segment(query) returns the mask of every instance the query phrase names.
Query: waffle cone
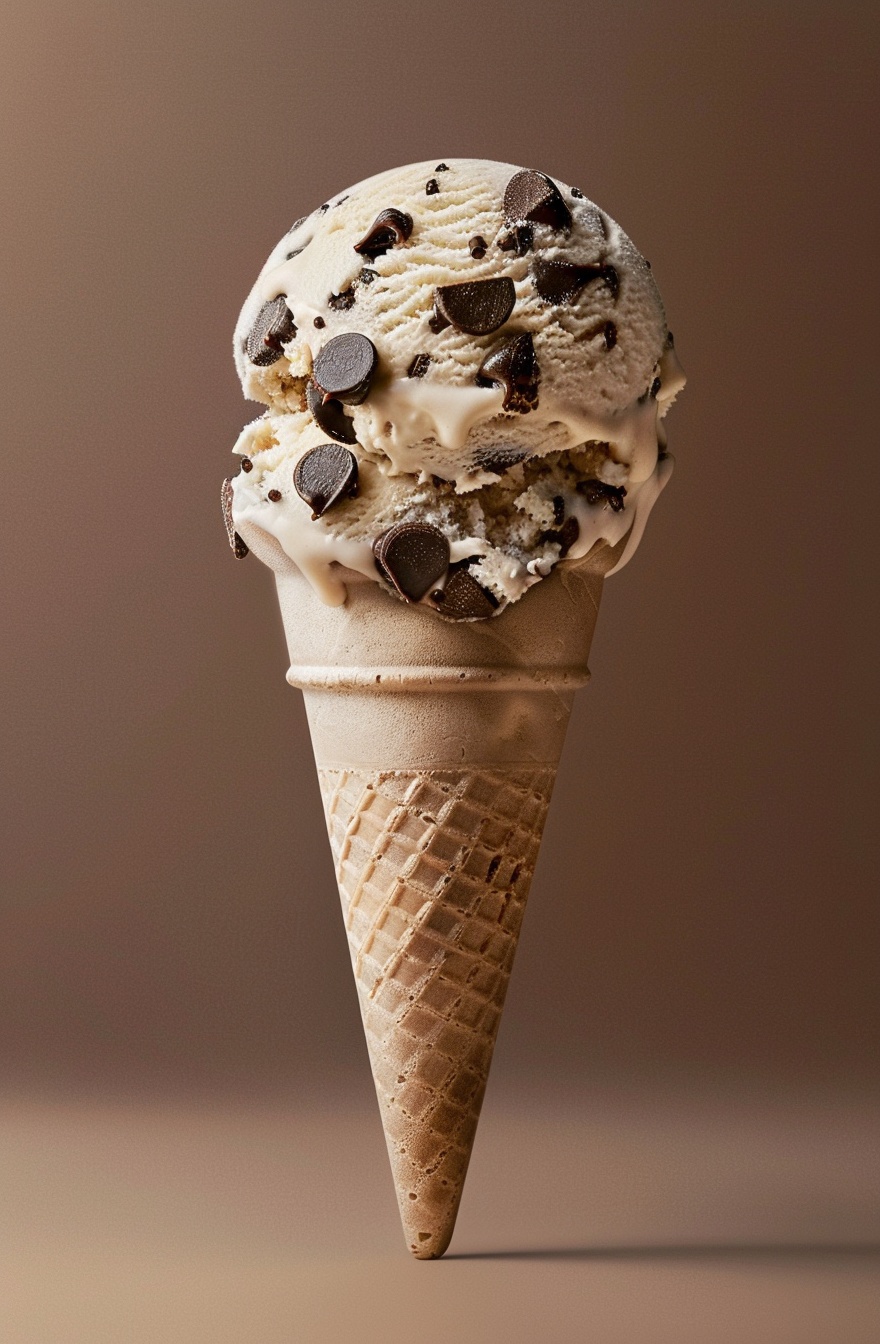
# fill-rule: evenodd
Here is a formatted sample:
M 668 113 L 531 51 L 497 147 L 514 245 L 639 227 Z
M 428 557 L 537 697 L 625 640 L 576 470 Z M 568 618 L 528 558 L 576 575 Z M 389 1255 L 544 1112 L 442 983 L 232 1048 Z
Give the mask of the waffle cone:
M 421 608 L 404 607 L 375 583 L 352 574 L 345 606 L 328 608 L 271 539 L 249 527 L 244 540 L 275 572 L 291 660 L 288 680 L 304 692 L 357 990 L 407 1247 L 419 1260 L 440 1257 L 449 1245 L 460 1201 L 526 902 L 575 690 L 588 679 L 587 659 L 605 574 L 621 549 L 601 546 L 577 567 L 553 575 L 492 621 L 453 624 Z

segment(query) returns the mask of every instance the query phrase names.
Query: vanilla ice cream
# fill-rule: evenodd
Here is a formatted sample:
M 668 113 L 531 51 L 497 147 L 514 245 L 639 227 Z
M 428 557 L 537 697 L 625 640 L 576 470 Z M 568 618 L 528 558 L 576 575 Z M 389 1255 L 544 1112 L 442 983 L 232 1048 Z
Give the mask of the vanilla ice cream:
M 651 269 L 618 225 L 579 191 L 536 171 L 488 161 L 451 159 L 418 164 L 377 175 L 331 200 L 292 227 L 271 254 L 243 309 L 235 333 L 235 358 L 245 395 L 267 407 L 235 444 L 242 471 L 224 487 L 224 513 L 235 554 L 246 554 L 245 536 L 255 528 L 275 539 L 328 605 L 346 601 L 346 570 L 366 575 L 406 602 L 423 604 L 445 619 L 478 620 L 494 616 L 560 565 L 575 565 L 600 542 L 614 546 L 628 536 L 617 569 L 630 558 L 671 468 L 661 419 L 684 383 Z

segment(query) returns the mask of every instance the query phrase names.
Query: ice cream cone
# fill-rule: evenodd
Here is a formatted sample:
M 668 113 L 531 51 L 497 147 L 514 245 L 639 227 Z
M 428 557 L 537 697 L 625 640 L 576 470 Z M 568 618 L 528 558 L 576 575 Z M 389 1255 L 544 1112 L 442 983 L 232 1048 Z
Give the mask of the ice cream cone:
M 588 679 L 587 660 L 604 578 L 621 551 L 603 544 L 578 566 L 553 575 L 493 621 L 445 622 L 424 607 L 405 607 L 375 583 L 351 574 L 345 606 L 328 608 L 273 540 L 252 526 L 243 539 L 274 570 L 291 658 L 288 680 L 304 693 L 363 1021 L 407 1246 L 420 1260 L 441 1257 L 449 1244 L 458 1210 L 517 942 L 575 689 Z

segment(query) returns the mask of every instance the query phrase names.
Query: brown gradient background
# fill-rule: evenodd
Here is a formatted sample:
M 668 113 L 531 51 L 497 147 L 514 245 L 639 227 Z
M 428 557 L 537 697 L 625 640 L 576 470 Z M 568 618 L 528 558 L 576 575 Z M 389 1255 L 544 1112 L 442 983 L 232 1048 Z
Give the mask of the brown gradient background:
M 653 263 L 690 383 L 668 423 L 677 469 L 633 564 L 608 583 L 592 659 L 593 683 L 578 699 L 506 1010 L 484 1124 L 503 1126 L 524 1097 L 554 1096 L 587 1126 L 604 1096 L 620 1132 L 641 1116 L 647 1172 L 666 1162 L 648 1121 L 666 1097 L 709 1097 L 729 1118 L 752 1106 L 729 1189 L 756 1179 L 747 1146 L 772 1110 L 781 1153 L 826 1105 L 864 1116 L 878 1084 L 877 933 L 873 902 L 877 464 L 876 9 L 868 5 L 449 3 L 434 12 L 417 4 L 192 3 L 149 6 L 9 2 L 3 7 L 2 132 L 5 487 L 3 601 L 2 1072 L 15 1134 L 51 1132 L 60 1186 L 99 1138 L 169 1106 L 193 1127 L 276 1115 L 278 1163 L 300 1131 L 283 1129 L 288 1107 L 310 1114 L 313 1162 L 338 1169 L 315 1115 L 363 1115 L 346 1168 L 387 1192 L 367 1064 L 300 696 L 290 688 L 270 572 L 229 556 L 216 499 L 240 425 L 258 411 L 241 400 L 229 349 L 237 309 L 271 246 L 296 217 L 365 175 L 422 157 L 487 156 L 540 167 L 579 185 L 622 223 Z M 286 1270 L 253 1301 L 278 1302 L 278 1317 L 208 1326 L 211 1294 L 179 1286 L 180 1316 L 153 1330 L 136 1311 L 122 1334 L 59 1298 L 60 1326 L 41 1329 L 25 1287 L 15 1339 L 333 1339 L 333 1238 L 323 1262 L 329 1283 L 304 1334 L 284 1314 Z M 769 1223 L 664 1223 L 660 1194 L 649 1219 L 636 1199 L 626 1226 L 521 1213 L 521 1247 L 768 1237 Z M 604 1340 L 641 1299 L 646 1315 L 621 1326 L 621 1340 L 690 1338 L 677 1293 L 642 1282 L 604 1297 Z M 829 1187 L 838 1242 L 880 1235 L 856 1162 L 853 1203 Z M 356 1243 L 361 1215 L 396 1267 L 401 1256 L 392 1207 L 335 1197 Z M 468 1223 L 471 1248 L 493 1250 L 505 1224 L 500 1169 L 480 1187 L 484 1224 Z M 730 1287 L 703 1280 L 695 1339 L 740 1339 L 715 1331 Z M 836 1326 L 850 1309 L 849 1340 L 861 1339 L 862 1288 L 835 1280 Z M 826 1125 L 801 1177 L 840 1155 L 846 1119 Z M 831 1222 L 805 1223 L 783 1192 L 782 1238 L 831 1236 Z M 190 1172 L 180 1121 L 155 1167 Z M 539 1102 L 519 1139 L 527 1168 L 543 1149 Z M 535 1290 L 559 1303 L 558 1263 L 534 1262 Z M 97 1217 L 88 1181 L 65 1246 Z M 11 1176 L 20 1193 L 43 1161 L 38 1143 Z M 698 1139 L 695 1115 L 681 1102 L 677 1152 Z M 490 1315 L 474 1338 L 519 1338 L 512 1325 Z M 461 1292 L 433 1284 L 436 1322 Z M 707 1159 L 700 1203 L 712 1206 L 715 1158 Z M 200 1188 L 226 1188 L 221 1156 Z M 554 1338 L 588 1337 L 544 1315 Z M 301 1250 L 313 1234 L 289 1213 Z M 558 1152 L 580 1151 L 576 1127 Z M 741 1338 L 764 1339 L 757 1316 Z

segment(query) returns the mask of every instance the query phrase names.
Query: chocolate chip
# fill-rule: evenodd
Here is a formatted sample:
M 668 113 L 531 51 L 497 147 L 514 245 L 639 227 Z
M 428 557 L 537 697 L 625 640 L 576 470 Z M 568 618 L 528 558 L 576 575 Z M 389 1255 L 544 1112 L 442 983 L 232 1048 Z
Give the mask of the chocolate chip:
M 439 194 L 439 185 L 435 178 L 432 178 L 427 181 L 425 189 L 427 195 Z
M 373 260 L 387 252 L 390 248 L 407 240 L 412 232 L 413 222 L 411 216 L 395 208 L 389 208 L 381 211 L 362 239 L 354 245 L 354 251 Z
M 573 198 L 580 199 L 584 199 L 584 193 L 579 189 L 574 186 L 571 190 L 571 194 Z
M 326 326 L 325 321 L 320 315 L 315 317 L 313 325 L 317 329 L 322 329 Z
M 485 240 L 481 235 L 476 235 L 470 239 L 468 245 L 471 257 L 475 259 L 480 259 L 485 256 L 487 249 L 487 245 Z
M 553 498 L 552 503 L 554 518 L 554 525 L 559 528 L 563 523 L 565 519 L 565 503 L 562 496 L 557 496 Z
M 659 377 L 654 379 L 650 391 L 650 395 L 654 398 L 656 398 L 661 388 L 661 380 Z
M 530 224 L 521 224 L 513 227 L 510 231 L 500 235 L 497 241 L 500 249 L 504 251 L 514 251 L 517 256 L 524 256 L 530 251 L 533 245 L 533 230 Z
M 507 223 L 511 225 L 524 222 L 543 223 L 557 230 L 570 231 L 572 222 L 572 217 L 556 185 L 544 174 L 531 170 L 524 170 L 514 175 L 507 185 L 504 197 L 504 214 Z
M 306 388 L 306 400 L 309 409 L 319 427 L 332 438 L 339 442 L 352 444 L 357 442 L 353 422 L 345 413 L 341 402 L 335 399 L 325 400 L 324 393 L 311 379 Z
M 449 564 L 449 544 L 442 532 L 431 524 L 418 522 L 398 523 L 376 540 L 373 547 L 377 568 L 408 601 L 418 602 L 444 577 Z
M 250 458 L 244 455 L 241 460 L 241 471 L 248 474 L 253 468 L 253 464 Z
M 367 286 L 373 283 L 377 278 L 377 272 L 367 268 L 363 268 L 360 272 L 358 278 L 359 283 Z
M 577 519 L 572 516 L 565 520 L 560 529 L 555 529 L 545 532 L 542 538 L 544 542 L 558 544 L 560 548 L 560 559 L 565 557 L 578 538 L 580 530 Z
M 652 265 L 650 261 L 646 258 L 644 258 L 645 264 L 648 269 L 652 269 Z
M 289 341 L 296 333 L 293 316 L 287 305 L 285 295 L 280 295 L 262 306 L 247 337 L 246 348 L 249 359 L 253 364 L 263 367 L 273 364 L 281 357 L 283 344 Z
M 445 586 L 442 607 L 443 615 L 456 620 L 485 619 L 493 615 L 499 604 L 497 599 L 479 584 L 466 568 L 457 568 L 450 576 Z
M 231 480 L 227 478 L 223 481 L 221 489 L 221 502 L 225 526 L 230 546 L 237 559 L 245 558 L 249 552 L 246 544 L 235 530 L 232 515 L 233 489 Z
M 321 213 L 327 212 L 330 208 L 329 203 L 323 203 L 319 208 Z
M 489 354 L 481 365 L 477 377 L 478 384 L 485 386 L 493 383 L 504 388 L 503 409 L 526 413 L 538 405 L 538 386 L 540 375 L 531 334 L 522 333 L 509 340 Z
M 589 505 L 608 504 L 615 513 L 624 510 L 624 498 L 627 492 L 625 488 L 615 487 L 596 479 L 589 479 L 577 483 L 576 490 L 584 496 Z
M 602 263 L 580 265 L 559 260 L 547 260 L 543 258 L 536 258 L 531 267 L 531 273 L 535 287 L 540 297 L 549 303 L 560 304 L 572 301 L 592 281 L 599 279 L 605 283 L 615 299 L 619 291 L 619 276 L 613 265 Z
M 268 491 L 268 499 L 273 502 L 279 502 L 282 498 L 282 493 L 278 489 L 274 488 Z
M 330 308 L 336 311 L 347 311 L 354 305 L 356 296 L 353 287 L 350 285 L 348 289 L 339 294 L 331 293 L 330 297 L 328 301 Z
M 435 167 L 435 172 L 446 172 L 450 170 L 447 164 L 442 162 Z
M 325 395 L 325 400 L 335 399 L 349 405 L 359 405 L 365 400 L 377 365 L 377 352 L 370 339 L 357 332 L 347 332 L 332 339 L 322 348 L 315 361 L 313 375 L 315 382 Z
M 431 357 L 426 353 L 418 353 L 412 361 L 407 371 L 407 376 L 411 378 L 422 378 L 427 372 L 431 362 Z
M 293 484 L 300 497 L 311 507 L 313 520 L 321 517 L 323 513 L 343 499 L 357 494 L 358 480 L 358 460 L 349 449 L 337 444 L 323 444 L 307 451 L 296 465 L 293 475 Z
M 429 324 L 436 333 L 450 324 L 460 331 L 474 335 L 485 335 L 497 330 L 507 321 L 513 310 L 516 297 L 513 281 L 508 277 L 498 277 L 490 279 L 437 287 L 434 292 L 434 314 Z
M 500 474 L 523 461 L 527 456 L 526 452 L 515 448 L 507 448 L 501 447 L 482 450 L 474 455 L 474 465 L 484 471 L 496 474 Z

